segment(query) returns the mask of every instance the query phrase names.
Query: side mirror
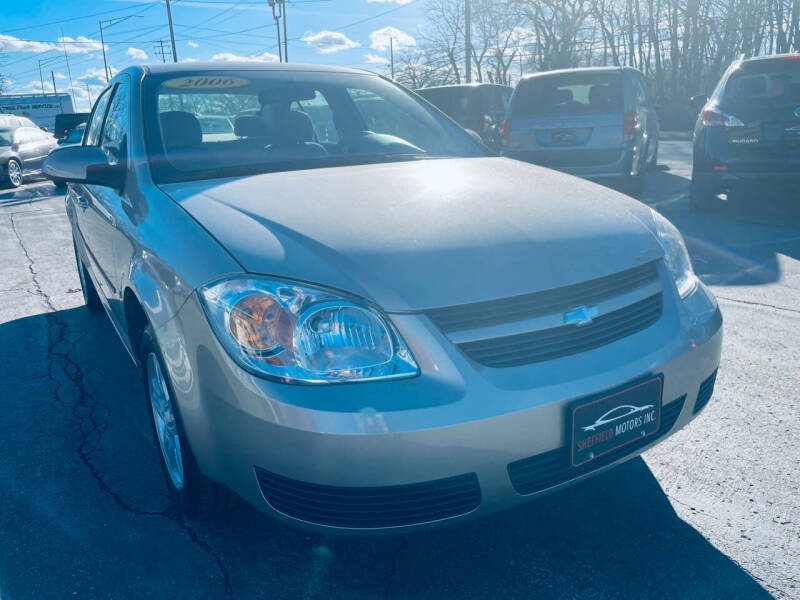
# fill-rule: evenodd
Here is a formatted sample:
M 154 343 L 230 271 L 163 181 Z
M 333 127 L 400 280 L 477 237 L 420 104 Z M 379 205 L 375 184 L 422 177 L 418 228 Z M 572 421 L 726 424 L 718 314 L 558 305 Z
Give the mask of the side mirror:
M 697 95 L 690 98 L 690 103 L 693 108 L 699 112 L 708 101 L 708 97 L 702 94 L 701 95 Z
M 43 172 L 46 176 L 68 182 L 89 184 L 121 189 L 124 184 L 126 168 L 123 164 L 109 164 L 106 154 L 98 146 L 81 146 L 67 146 L 54 148 L 45 160 L 43 166 Z

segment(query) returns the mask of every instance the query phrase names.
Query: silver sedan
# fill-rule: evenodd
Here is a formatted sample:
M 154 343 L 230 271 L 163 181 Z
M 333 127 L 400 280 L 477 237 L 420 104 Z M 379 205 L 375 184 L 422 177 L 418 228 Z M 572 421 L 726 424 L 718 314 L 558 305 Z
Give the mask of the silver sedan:
M 491 157 L 472 136 L 413 93 L 377 75 L 355 70 L 314 66 L 193 64 L 134 67 L 117 74 L 95 104 L 81 145 L 53 150 L 45 164 L 46 175 L 70 182 L 66 202 L 87 307 L 107 313 L 144 378 L 148 409 L 170 492 L 178 507 L 189 515 L 206 516 L 217 510 L 224 490 L 232 490 L 257 507 L 284 520 L 326 531 L 398 531 L 451 522 L 505 508 L 579 481 L 631 458 L 685 425 L 709 402 L 720 358 L 722 318 L 715 299 L 694 274 L 681 235 L 665 218 L 631 198 L 576 178 L 505 158 Z M 216 115 L 231 120 L 234 132 L 223 136 L 204 132 L 200 119 Z

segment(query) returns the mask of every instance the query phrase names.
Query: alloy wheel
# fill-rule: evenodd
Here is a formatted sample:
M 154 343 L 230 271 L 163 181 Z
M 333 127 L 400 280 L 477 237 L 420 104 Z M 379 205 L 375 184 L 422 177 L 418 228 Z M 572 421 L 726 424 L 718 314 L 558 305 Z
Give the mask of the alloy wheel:
M 155 428 L 165 467 L 172 483 L 176 489 L 181 490 L 184 484 L 184 473 L 179 434 L 174 410 L 166 382 L 158 359 L 152 351 L 147 358 L 147 381 L 151 406 Z
M 8 173 L 8 177 L 11 184 L 15 187 L 19 186 L 22 182 L 22 174 L 21 169 L 19 165 L 15 160 L 10 160 L 7 167 Z

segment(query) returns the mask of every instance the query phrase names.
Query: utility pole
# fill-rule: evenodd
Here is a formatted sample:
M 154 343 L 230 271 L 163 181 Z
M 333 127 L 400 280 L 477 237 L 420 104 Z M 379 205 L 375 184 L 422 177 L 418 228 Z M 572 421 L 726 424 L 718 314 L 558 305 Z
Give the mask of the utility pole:
M 289 63 L 288 54 L 288 41 L 287 28 L 286 5 L 286 0 L 279 0 L 282 7 L 283 25 L 283 32 L 284 54 L 284 58 L 285 62 Z
M 52 93 L 57 94 L 57 92 L 54 74 L 52 70 L 51 71 L 51 75 L 54 91 L 54 92 Z
M 73 106 L 77 105 L 76 104 L 73 91 L 72 90 L 73 83 L 71 77 L 71 73 L 65 39 L 64 40 L 63 27 L 61 30 L 61 36 L 64 53 L 68 74 L 70 94 L 72 98 Z M 54 87 L 55 90 L 55 84 Z
M 171 15 L 170 0 L 165 0 L 171 41 L 172 54 L 173 58 L 173 62 L 177 63 L 178 61 L 174 34 L 172 17 Z
M 280 24 L 282 13 L 280 3 L 275 0 L 267 0 L 272 12 L 273 18 L 275 22 L 277 38 L 277 45 L 279 60 L 279 62 L 284 62 L 281 45 L 281 29 Z
M 104 22 L 107 28 L 122 22 L 130 18 L 142 18 L 142 15 L 126 15 L 128 16 L 114 18 L 103 21 L 104 20 L 99 20 L 99 25 L 103 57 L 106 82 L 108 83 L 111 77 L 111 71 L 107 63 L 107 60 L 104 41 L 103 26 Z
M 390 50 L 391 72 L 391 77 L 393 81 L 395 77 L 394 61 L 393 48 L 393 37 L 390 37 Z
M 154 53 L 162 58 L 162 63 L 166 63 L 166 52 L 164 46 L 164 40 L 159 38 L 159 46 L 155 46 Z
M 465 20 L 465 75 L 466 83 L 471 83 L 471 23 L 471 0 L 465 0 L 464 10 Z
M 45 93 L 42 70 L 41 60 L 38 61 L 39 65 L 38 64 L 39 68 L 41 85 L 42 94 L 44 95 Z
M 103 24 L 102 20 L 99 20 L 99 27 L 101 40 L 101 44 L 104 63 L 104 69 L 106 81 L 108 83 L 110 79 L 108 69 L 103 33 Z

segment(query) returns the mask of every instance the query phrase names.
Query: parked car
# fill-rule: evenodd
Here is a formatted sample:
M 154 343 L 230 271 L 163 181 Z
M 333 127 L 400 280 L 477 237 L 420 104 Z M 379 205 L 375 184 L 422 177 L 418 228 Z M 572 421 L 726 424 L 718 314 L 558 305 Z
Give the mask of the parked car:
M 77 125 L 65 135 L 65 136 L 58 140 L 58 145 L 73 144 L 78 144 L 81 142 L 86 126 L 85 122 Z
M 644 75 L 636 69 L 627 67 L 592 67 L 539 73 L 525 77 L 518 84 L 510 100 L 507 118 L 502 131 L 505 143 L 502 155 L 546 166 L 591 179 L 619 181 L 625 191 L 634 196 L 641 192 L 644 172 L 656 166 L 658 153 L 659 121 Z
M 57 145 L 55 138 L 47 132 L 40 129 L 29 118 L 6 115 L 0 115 L 0 181 L 15 187 L 21 185 L 25 177 L 39 173 L 44 160 L 52 148 Z
M 753 194 L 758 199 L 763 191 L 778 187 L 796 195 L 800 179 L 800 54 L 763 56 L 734 62 L 724 74 L 710 98 L 698 96 L 691 99 L 699 111 L 694 131 L 693 163 L 690 202 L 692 210 L 705 210 L 721 206 L 721 198 L 730 199 L 739 192 Z
M 430 102 L 462 126 L 479 134 L 486 145 L 496 151 L 500 149 L 500 137 L 499 126 L 503 119 L 513 87 L 495 84 L 477 83 L 475 84 L 452 85 L 422 88 L 415 92 Z
M 518 161 L 491 156 L 461 128 L 402 87 L 366 71 L 309 65 L 185 63 L 128 68 L 115 76 L 96 102 L 82 145 L 58 148 L 46 159 L 45 173 L 69 181 L 66 203 L 84 297 L 90 309 L 106 311 L 144 378 L 147 410 L 171 497 L 182 511 L 196 515 L 211 514 L 227 487 L 261 510 L 293 523 L 330 532 L 361 530 L 395 532 L 487 514 L 582 480 L 636 455 L 687 424 L 709 400 L 720 358 L 723 319 L 712 293 L 695 277 L 680 233 L 665 218 L 639 202 L 604 187 Z M 235 118 L 236 140 L 204 140 L 199 120 L 210 108 L 257 111 Z
M 63 139 L 64 137 L 78 125 L 85 124 L 90 114 L 86 112 L 81 112 L 79 113 L 62 113 L 55 115 L 53 134 L 59 140 Z

